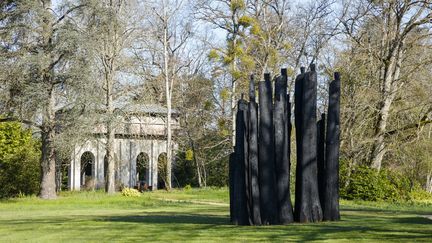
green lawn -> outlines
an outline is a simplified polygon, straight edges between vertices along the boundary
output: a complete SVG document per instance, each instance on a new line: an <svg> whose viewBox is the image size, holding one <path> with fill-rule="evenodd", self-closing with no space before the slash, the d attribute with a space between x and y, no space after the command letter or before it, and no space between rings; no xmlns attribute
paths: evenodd
<svg viewBox="0 0 432 243"><path fill-rule="evenodd" d="M338 222L330 222L311 224L295 224L283 226L268 226L254 227L229 225L228 193L226 189L209 189L205 190L175 191L169 192L162 191L145 193L140 198L127 198L120 195L108 196L100 192L63 193L58 200L44 201L33 197L0 201L0 242L33 241L41 242L84 241L102 242L119 241L189 241L209 242L254 241L308 241L313 240L332 241L364 241L368 242L399 241L404 242L421 241L432 242L432 220L425 218L426 215L432 215L431 205L416 205L342 201L342 220Z"/></svg>

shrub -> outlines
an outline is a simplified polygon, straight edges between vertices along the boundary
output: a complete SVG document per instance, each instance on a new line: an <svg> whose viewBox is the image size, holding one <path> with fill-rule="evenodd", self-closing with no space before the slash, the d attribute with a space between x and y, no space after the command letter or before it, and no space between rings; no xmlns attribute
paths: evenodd
<svg viewBox="0 0 432 243"><path fill-rule="evenodd" d="M420 188L415 188L409 193L409 197L411 201L418 203L422 203L431 204L432 206L432 193L430 193Z"/></svg>
<svg viewBox="0 0 432 243"><path fill-rule="evenodd" d="M141 195L141 194L138 190L131 188L123 188L121 192L122 195L126 197L140 197Z"/></svg>
<svg viewBox="0 0 432 243"><path fill-rule="evenodd" d="M344 178L344 180L349 180L347 188L341 188L341 197L347 199L357 199L371 201L387 200L388 201L397 201L403 199L402 192L401 194L396 185L390 180L391 176L389 171L385 170L378 171L364 166L358 166L351 174L350 178Z"/></svg>
<svg viewBox="0 0 432 243"><path fill-rule="evenodd" d="M174 185L178 186L179 188L184 187L188 185L197 186L196 169L194 165L194 161L188 160L187 156L187 152L181 152L177 154L175 167L174 165L173 168L173 175L175 176Z"/></svg>
<svg viewBox="0 0 432 243"><path fill-rule="evenodd" d="M192 188L190 184L189 184L185 186L184 189L185 191L189 191L193 189Z"/></svg>
<svg viewBox="0 0 432 243"><path fill-rule="evenodd" d="M16 122L8 122L0 124L0 198L37 194L39 192L40 184L40 165L39 161L40 157L40 143L32 137L32 133L30 129L23 129L20 123Z"/></svg>

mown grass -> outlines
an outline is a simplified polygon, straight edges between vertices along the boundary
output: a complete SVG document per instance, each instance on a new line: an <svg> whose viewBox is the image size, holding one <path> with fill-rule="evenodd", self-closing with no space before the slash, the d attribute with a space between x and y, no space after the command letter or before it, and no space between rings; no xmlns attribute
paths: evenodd
<svg viewBox="0 0 432 243"><path fill-rule="evenodd" d="M419 241L432 242L432 220L423 217L432 213L431 205L375 203L365 202L341 201L342 220L338 222L325 222L313 224L294 224L283 226L235 226L229 224L228 193L226 189L176 190L171 192L161 191L145 193L140 198L127 198L118 194L109 196L101 192L62 193L59 199L46 201L33 197L0 201L0 242L30 241L34 242L71 241L76 242L143 241L147 242L162 241L212 242L251 241L263 241L267 242L280 241L359 241L372 242L395 241L406 242Z"/></svg>

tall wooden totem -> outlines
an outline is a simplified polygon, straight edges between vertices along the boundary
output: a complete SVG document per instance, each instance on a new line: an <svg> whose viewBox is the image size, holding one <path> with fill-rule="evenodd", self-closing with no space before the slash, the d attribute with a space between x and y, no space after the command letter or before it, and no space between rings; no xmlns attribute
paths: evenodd
<svg viewBox="0 0 432 243"><path fill-rule="evenodd" d="M256 87L253 75L250 80L249 93L249 102L243 98L238 101L236 121L236 141L234 152L230 156L229 166L230 198L230 214L232 223L242 225L255 225L288 224L294 222L317 222L323 220L339 220L339 189L338 178L340 123L339 119L340 107L340 79L339 74L335 72L335 80L331 82L329 92L328 116L322 113L321 118L317 123L317 75L314 64L307 73L303 67L295 80L294 101L294 113L297 155L295 191L295 204L294 211L291 202L290 183L291 117L291 106L287 84L287 69L281 69L281 74L272 81L270 74L264 74L264 81L258 82L259 105L256 101Z"/></svg>

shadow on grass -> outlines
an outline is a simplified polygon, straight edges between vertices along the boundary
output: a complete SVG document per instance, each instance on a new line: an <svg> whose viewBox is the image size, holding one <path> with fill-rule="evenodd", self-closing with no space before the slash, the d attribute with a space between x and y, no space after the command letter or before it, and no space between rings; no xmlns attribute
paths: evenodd
<svg viewBox="0 0 432 243"><path fill-rule="evenodd" d="M427 215L428 215L432 214L432 213L425 211L418 210L400 209L386 209L372 208L366 207L368 208L358 208L354 207L344 206L342 210L340 211L344 212L348 211L367 212L371 212L387 214L401 213L408 214Z"/></svg>
<svg viewBox="0 0 432 243"><path fill-rule="evenodd" d="M230 224L228 217L217 216L204 214L189 214L179 213L171 214L163 213L157 212L159 213L146 213L146 215L134 215L116 216L100 217L99 220L106 221L118 222L135 223L163 224L196 224L219 225L226 225Z"/></svg>
<svg viewBox="0 0 432 243"><path fill-rule="evenodd" d="M397 223L408 224L422 224L431 225L432 228L432 220L426 218L420 217L406 217L404 218L398 218L393 220L393 222Z"/></svg>
<svg viewBox="0 0 432 243"><path fill-rule="evenodd" d="M0 220L0 228L4 225L9 227L8 231L27 235L35 229L42 230L48 234L52 232L61 232L62 237L85 241L116 240L122 239L126 240L167 241L180 240L184 241L195 240L199 241L206 240L225 239L229 241L243 240L284 241L342 240L354 241L359 240L376 242L389 240L394 241L428 241L432 232L432 228L428 228L429 220L421 217L403 217L397 218L368 215L345 215L342 221L305 224L296 223L288 225L263 226L259 227L251 226L237 226L231 225L227 216L213 214L209 211L185 212L170 212L162 211L148 212L144 211L133 214L105 215L70 215L66 216L60 215L53 217L23 218L8 220ZM90 234L85 234L90 230L98 233ZM125 231L129 232L126 236L121 234ZM63 231L66 227L68 231Z"/></svg>

